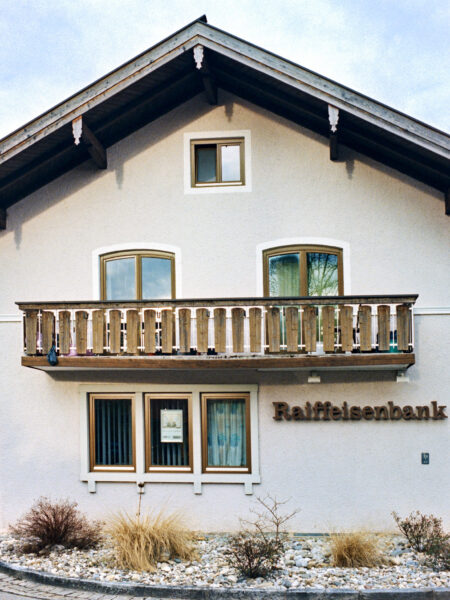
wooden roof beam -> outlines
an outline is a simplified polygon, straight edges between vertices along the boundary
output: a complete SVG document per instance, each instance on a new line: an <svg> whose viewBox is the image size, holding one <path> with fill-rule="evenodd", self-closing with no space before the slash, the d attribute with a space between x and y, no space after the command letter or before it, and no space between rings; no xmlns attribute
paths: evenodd
<svg viewBox="0 0 450 600"><path fill-rule="evenodd" d="M6 228L7 220L7 216L6 209L2 208L0 208L0 230L5 230Z"/></svg>
<svg viewBox="0 0 450 600"><path fill-rule="evenodd" d="M194 60L196 65L196 69L198 70L201 77L207 100L210 105L217 105L217 86L210 69L203 45L198 44L193 49Z"/></svg>
<svg viewBox="0 0 450 600"><path fill-rule="evenodd" d="M75 145L85 147L99 169L107 169L107 159L106 150L92 131L90 130L82 116L81 115L72 121L72 129Z"/></svg>
<svg viewBox="0 0 450 600"><path fill-rule="evenodd" d="M450 188L448 188L445 193L445 213L446 215L450 216Z"/></svg>

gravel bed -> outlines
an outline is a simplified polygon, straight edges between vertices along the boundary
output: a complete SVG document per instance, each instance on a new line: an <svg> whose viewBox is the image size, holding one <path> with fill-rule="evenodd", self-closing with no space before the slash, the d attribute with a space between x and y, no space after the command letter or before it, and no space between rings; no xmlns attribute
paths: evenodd
<svg viewBox="0 0 450 600"><path fill-rule="evenodd" d="M91 579L95 581L184 586L236 587L286 589L310 588L321 589L350 589L357 590L399 588L429 588L450 587L450 571L437 572L425 565L423 557L405 546L402 538L395 536L385 537L384 542L389 565L376 568L337 568L330 565L327 537L289 537L284 544L284 552L279 562L279 568L266 578L247 579L228 566L225 557L227 537L223 535L199 537L197 543L199 560L187 562L176 559L158 563L156 573L127 571L114 567L114 555L107 543L97 549L85 551L64 549L56 546L46 557L33 554L21 555L17 550L19 542L8 535L0 535L0 561L25 568L41 571L60 576Z"/></svg>

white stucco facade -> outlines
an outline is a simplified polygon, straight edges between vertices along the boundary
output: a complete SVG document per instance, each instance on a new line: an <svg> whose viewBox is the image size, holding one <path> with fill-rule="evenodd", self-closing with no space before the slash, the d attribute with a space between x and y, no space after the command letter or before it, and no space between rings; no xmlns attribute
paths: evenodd
<svg viewBox="0 0 450 600"><path fill-rule="evenodd" d="M255 494L290 498L301 510L292 525L295 531L327 531L333 528L368 526L390 528L392 510L403 514L416 509L441 516L449 523L448 502L450 491L448 420L430 421L287 422L273 420L273 401L284 401L291 405L325 400L371 406L391 401L398 405L449 404L450 302L450 219L443 214L441 193L344 147L341 162L330 162L328 140L221 90L217 107L208 106L199 95L108 149L108 170L96 171L86 162L9 208L7 230L0 233L0 335L2 384L0 394L0 528L5 528L40 495L74 498L88 514L98 517L121 508L132 511L137 503L137 474L128 482L99 482L89 488L83 469L87 436L80 400L90 389L136 393L136 401L142 404L142 393L158 388L188 391L217 389L252 390L255 399L252 420L255 468L252 482L200 481L192 477L169 482L146 482L143 503L150 507L164 505L183 510L194 527L208 531L233 530L247 514ZM160 372L64 372L53 375L21 366L22 324L15 301L86 300L99 298L99 256L107 250L140 249L165 250L175 254L177 296L188 298L243 297L262 295L262 250L295 242L338 246L343 250L344 294L385 294L418 293L415 338L416 364L408 370L409 383L398 384L394 372L326 372L320 385L307 384L307 372L206 371ZM242 191L186 193L186 140L194 133L248 132L246 168L251 186ZM430 465L421 465L421 452L430 453Z"/></svg>

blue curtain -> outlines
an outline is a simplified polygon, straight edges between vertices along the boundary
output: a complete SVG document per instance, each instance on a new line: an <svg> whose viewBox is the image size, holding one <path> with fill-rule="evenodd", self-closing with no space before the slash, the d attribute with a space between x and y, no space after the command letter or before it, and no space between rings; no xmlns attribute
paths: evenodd
<svg viewBox="0 0 450 600"><path fill-rule="evenodd" d="M100 465L132 465L132 433L131 410L131 400L127 399L97 399L95 401L95 464Z"/></svg>
<svg viewBox="0 0 450 600"><path fill-rule="evenodd" d="M217 399L207 399L207 434L208 456L208 466L226 466L235 467L246 466L247 461L246 452L246 404L244 399L233 399L227 400Z"/></svg>

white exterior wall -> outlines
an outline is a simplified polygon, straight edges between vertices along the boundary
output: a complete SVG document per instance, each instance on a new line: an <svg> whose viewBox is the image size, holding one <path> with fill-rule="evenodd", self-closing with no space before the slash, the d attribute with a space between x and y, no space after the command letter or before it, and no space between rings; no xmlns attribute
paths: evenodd
<svg viewBox="0 0 450 600"><path fill-rule="evenodd" d="M0 233L0 315L19 315L14 301L83 300L93 299L92 254L99 248L119 244L178 247L180 259L176 264L184 298L261 295L258 246L274 240L311 238L340 240L347 244L346 290L354 294L420 293L417 307L450 307L450 219L445 217L441 194L343 147L344 162L331 163L327 140L237 98L221 93L222 106L211 107L199 96L108 149L109 170L101 173L88 162L8 209L8 231ZM393 373L324 373L321 385L307 384L305 373L161 373L63 373L53 376L20 366L22 323L0 321L2 388L0 392L0 528L18 516L40 494L76 499L92 516L120 508L134 510L137 500L135 484L101 483L92 495L80 478L79 386L86 383L117 382L117 388L138 383L184 384L205 383L234 383L241 389L254 382L259 386L259 436L261 485L254 485L254 493L290 497L302 510L292 527L298 531L324 531L331 528L367 524L382 528L391 525L390 511L408 512L414 508L449 518L448 421L410 422L274 422L271 401L285 401L291 404L329 400L340 406L344 400L362 406L394 402L400 405L449 404L450 314L416 317L416 365L409 370L410 384L396 384ZM252 185L250 192L185 194L183 141L185 132L250 130ZM208 530L228 530L236 527L252 501L240 484L207 484L194 496L192 484L147 484L144 505L167 503L190 514L193 526ZM420 465L420 452L430 452L430 466Z"/></svg>

